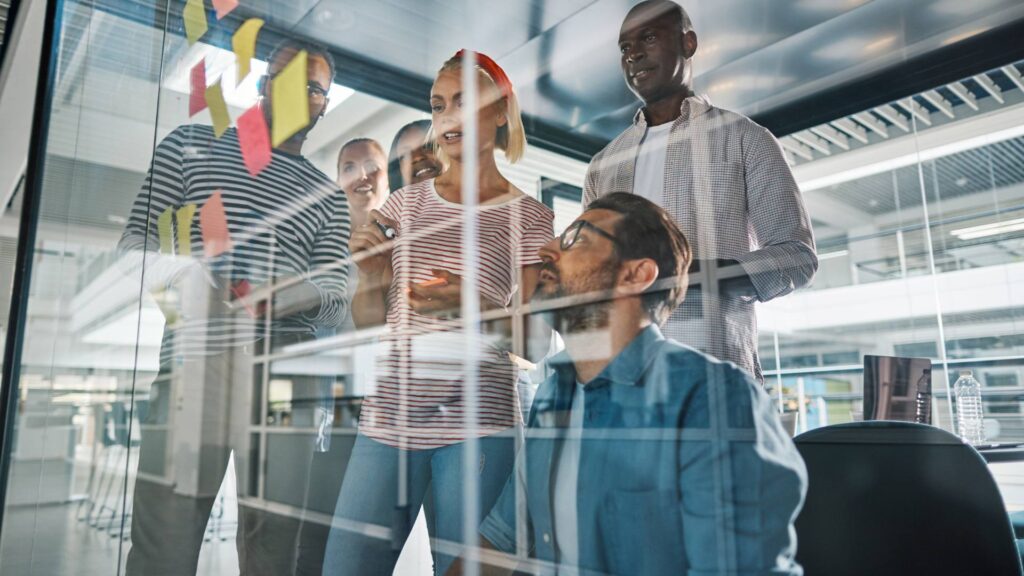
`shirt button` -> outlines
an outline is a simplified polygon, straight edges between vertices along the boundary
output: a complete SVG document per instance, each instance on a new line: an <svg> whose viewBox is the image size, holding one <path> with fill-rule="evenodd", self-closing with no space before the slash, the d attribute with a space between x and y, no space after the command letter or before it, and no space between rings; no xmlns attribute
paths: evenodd
<svg viewBox="0 0 1024 576"><path fill-rule="evenodd" d="M548 533L544 533L543 536L543 541L546 543L550 543L550 534Z"/></svg>

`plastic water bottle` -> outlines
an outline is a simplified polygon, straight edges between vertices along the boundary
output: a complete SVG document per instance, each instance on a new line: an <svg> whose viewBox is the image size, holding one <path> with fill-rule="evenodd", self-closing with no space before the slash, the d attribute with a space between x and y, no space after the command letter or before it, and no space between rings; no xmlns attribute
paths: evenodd
<svg viewBox="0 0 1024 576"><path fill-rule="evenodd" d="M982 414L982 404L980 388L980 384L973 376L971 370L962 370L958 379L954 385L954 392L956 400L958 431L959 435L963 441L972 445L977 445L985 442L985 438Z"/></svg>
<svg viewBox="0 0 1024 576"><path fill-rule="evenodd" d="M923 370L923 374L916 384L916 405L915 422L925 424L931 424L931 402L932 398L931 391L931 369L927 368Z"/></svg>

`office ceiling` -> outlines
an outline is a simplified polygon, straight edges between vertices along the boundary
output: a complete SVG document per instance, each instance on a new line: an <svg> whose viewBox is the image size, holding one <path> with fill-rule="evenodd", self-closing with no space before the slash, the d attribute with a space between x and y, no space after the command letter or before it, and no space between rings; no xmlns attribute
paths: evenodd
<svg viewBox="0 0 1024 576"><path fill-rule="evenodd" d="M637 104L624 85L618 67L617 31L633 0L478 0L459 2L440 0L398 1L302 0L286 3L263 0L247 6L280 29L303 34L371 63L380 63L426 81L433 77L439 64L461 47L477 48L499 60L516 84L525 111L547 124L577 135L607 140L626 126ZM696 62L696 85L718 104L756 117L859 79L871 76L901 63L1024 18L1024 4L1017 0L693 0L685 2L700 39Z"/></svg>
<svg viewBox="0 0 1024 576"><path fill-rule="evenodd" d="M265 55L271 43L286 34L308 37L331 46L341 63L338 81L364 92L425 110L430 82L442 62L462 47L474 48L495 58L508 72L516 86L533 141L584 158L626 126L638 106L619 74L617 38L620 22L635 0L294 0L248 0L226 19L213 25L203 41L229 48L231 34L243 18L260 17L267 21L258 54ZM684 2L699 36L695 84L717 104L754 117L781 135L834 119L828 116L800 126L801 121L852 104L858 111L1019 59L1020 48L977 43L1000 32L1024 27L1024 2L1015 0L691 0ZM165 18L159 1L95 0L99 8L168 29L171 34L182 35L181 2L172 2L170 18ZM858 84L894 74L892 82L871 85L870 94L857 90ZM935 77L934 83L901 90L901 81L926 82ZM982 69L965 72L975 61ZM949 52L964 45L964 53Z"/></svg>

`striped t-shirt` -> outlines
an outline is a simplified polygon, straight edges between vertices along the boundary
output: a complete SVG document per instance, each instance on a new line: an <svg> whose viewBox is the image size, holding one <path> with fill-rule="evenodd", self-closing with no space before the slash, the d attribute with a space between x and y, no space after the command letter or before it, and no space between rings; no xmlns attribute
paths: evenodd
<svg viewBox="0 0 1024 576"><path fill-rule="evenodd" d="M391 195L380 211L400 224L392 258L394 277L388 294L387 333L382 339L382 350L377 363L377 391L365 400L360 419L360 431L371 438L393 446L411 449L435 448L460 442L471 436L485 436L504 430L521 421L516 391L517 369L509 358L501 335L479 337L463 333L460 319L446 320L415 313L408 304L407 285L433 279L432 269L444 269L463 277L462 223L467 215L476 221L479 246L477 253L479 298L500 306L509 306L518 287L520 268L541 262L537 251L553 237L553 212L533 197L519 196L505 202L470 209L440 198L431 180L403 188ZM473 352L478 360L475 380L477 426L474 432L466 432L464 386L465 360Z"/></svg>
<svg viewBox="0 0 1024 576"><path fill-rule="evenodd" d="M350 227L347 200L335 183L303 157L274 150L271 163L255 177L249 174L242 159L236 130L232 127L218 139L210 126L188 125L175 129L157 146L146 181L133 206L118 248L130 272L142 276L145 287L152 292L174 287L183 299L205 291L206 307L198 313L185 307L165 326L165 343L173 337L177 353L194 354L216 353L228 347L252 342L261 337L263 320L239 306L227 306L244 279L254 289L271 279L302 278L320 295L320 307L271 322L274 334L311 334L319 327L338 327L347 315L346 284ZM231 247L219 255L206 257L201 222L203 208L219 191Z"/></svg>

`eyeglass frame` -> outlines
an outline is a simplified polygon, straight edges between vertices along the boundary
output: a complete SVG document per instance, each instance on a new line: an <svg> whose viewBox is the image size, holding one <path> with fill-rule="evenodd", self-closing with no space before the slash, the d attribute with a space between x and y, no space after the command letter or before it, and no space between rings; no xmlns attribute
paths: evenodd
<svg viewBox="0 0 1024 576"><path fill-rule="evenodd" d="M326 100L329 93L329 87L327 90L321 86L314 80L309 80L307 83L307 93L308 97L323 101ZM257 86L258 92L262 92L266 84L275 77L265 73L258 81L258 85Z"/></svg>
<svg viewBox="0 0 1024 576"><path fill-rule="evenodd" d="M566 251L572 248L578 240L581 231L586 228L609 240L617 247L621 246L621 241L617 237L586 220L576 220L565 229L559 236L559 246L562 251ZM568 234L573 230L572 241L568 241Z"/></svg>

